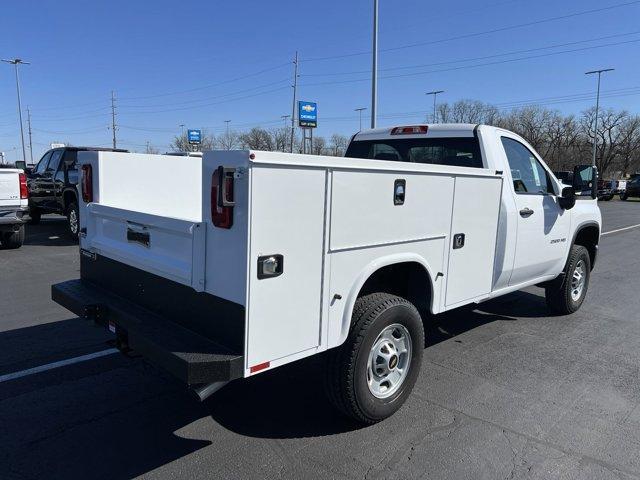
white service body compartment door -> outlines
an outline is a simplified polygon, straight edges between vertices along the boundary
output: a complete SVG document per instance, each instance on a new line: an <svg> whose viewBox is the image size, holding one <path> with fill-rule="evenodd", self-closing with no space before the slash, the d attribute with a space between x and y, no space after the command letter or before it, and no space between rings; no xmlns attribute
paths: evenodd
<svg viewBox="0 0 640 480"><path fill-rule="evenodd" d="M79 241L81 248L146 271L192 287L197 291L203 291L205 283L204 259L206 230L202 223L153 215L101 205L96 203L89 203L81 220L87 228L86 236Z"/></svg>
<svg viewBox="0 0 640 480"><path fill-rule="evenodd" d="M449 251L449 259L445 307L451 308L491 292L499 212L502 187L502 177L456 177L455 184Z"/></svg>
<svg viewBox="0 0 640 480"><path fill-rule="evenodd" d="M322 291L326 180L326 171L322 169L254 166L251 170L251 201L249 279L249 299L247 313L247 348L245 354L246 368L299 353L320 346L321 289ZM283 255L283 274L267 278L258 279L258 257L272 255Z"/></svg>

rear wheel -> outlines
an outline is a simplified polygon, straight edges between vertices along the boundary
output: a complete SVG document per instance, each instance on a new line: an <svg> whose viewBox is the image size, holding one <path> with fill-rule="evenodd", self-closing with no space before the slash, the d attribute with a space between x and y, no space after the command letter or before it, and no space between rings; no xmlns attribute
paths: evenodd
<svg viewBox="0 0 640 480"><path fill-rule="evenodd" d="M15 249L20 247L23 245L25 238L25 226L21 225L17 231L11 232L3 232L1 237L2 243L2 247L6 249Z"/></svg>
<svg viewBox="0 0 640 480"><path fill-rule="evenodd" d="M609 201L613 199L614 195L612 194L608 195L607 195L603 197L604 201Z"/></svg>
<svg viewBox="0 0 640 480"><path fill-rule="evenodd" d="M557 279L549 283L545 290L545 295L548 307L555 313L564 315L573 313L579 309L585 298L589 283L591 268L590 257L586 247L579 245L572 245L568 259L563 275Z"/></svg>
<svg viewBox="0 0 640 480"><path fill-rule="evenodd" d="M351 329L345 343L329 352L327 371L327 392L330 400L336 408L346 415L362 423L373 424L390 416L400 408L411 392L420 371L424 342L424 331L421 318L414 305L402 298L384 293L374 293L357 299L354 309Z"/></svg>
<svg viewBox="0 0 640 480"><path fill-rule="evenodd" d="M68 230L71 237L75 240L77 240L79 236L80 225L79 218L79 213L78 206L75 202L71 202L67 208L67 212Z"/></svg>
<svg viewBox="0 0 640 480"><path fill-rule="evenodd" d="M625 192L620 194L620 199L624 201L625 201L629 198L627 193Z"/></svg>

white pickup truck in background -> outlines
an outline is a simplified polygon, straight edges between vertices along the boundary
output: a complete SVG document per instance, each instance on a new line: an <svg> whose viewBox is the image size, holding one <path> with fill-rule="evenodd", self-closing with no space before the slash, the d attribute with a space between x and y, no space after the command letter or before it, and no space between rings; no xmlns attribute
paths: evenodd
<svg viewBox="0 0 640 480"><path fill-rule="evenodd" d="M207 151L202 158L106 152L81 152L80 256L81 278L52 286L52 298L72 311L111 328L122 350L133 349L187 383L203 399L232 379L247 377L327 350L327 394L339 410L363 423L374 423L394 413L409 395L420 370L424 344L424 327L432 316L463 305L477 303L536 284L545 288L548 306L560 315L575 312L584 301L597 252L602 219L596 200L596 172L590 167L576 167L574 187L561 184L527 142L509 131L482 125L410 125L365 131L353 136L345 158L253 151Z"/></svg>
<svg viewBox="0 0 640 480"><path fill-rule="evenodd" d="M23 216L28 210L28 192L25 173L22 169L4 168L0 168L0 247L6 249L20 248L25 240L25 230Z"/></svg>

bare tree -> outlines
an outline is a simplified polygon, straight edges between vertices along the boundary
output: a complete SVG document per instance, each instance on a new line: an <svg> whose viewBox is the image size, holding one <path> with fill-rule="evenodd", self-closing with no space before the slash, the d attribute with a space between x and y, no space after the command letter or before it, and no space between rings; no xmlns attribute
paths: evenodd
<svg viewBox="0 0 640 480"><path fill-rule="evenodd" d="M228 130L218 137L218 144L222 150L232 150L236 149L240 147L240 134L233 130Z"/></svg>
<svg viewBox="0 0 640 480"><path fill-rule="evenodd" d="M333 156L344 156L348 144L348 140L346 136L339 134L333 134L331 137L331 142L330 146Z"/></svg>
<svg viewBox="0 0 640 480"><path fill-rule="evenodd" d="M243 148L246 148L256 150L272 151L275 149L273 139L270 133L266 130L258 127L253 127L250 131L240 135L240 142Z"/></svg>
<svg viewBox="0 0 640 480"><path fill-rule="evenodd" d="M627 117L622 123L620 127L621 133L619 150L620 160L618 165L622 175L632 174L640 168L640 116L636 116Z"/></svg>
<svg viewBox="0 0 640 480"><path fill-rule="evenodd" d="M313 141L312 154L319 155L323 155L325 152L327 145L326 139L323 136L313 137Z"/></svg>
<svg viewBox="0 0 640 480"><path fill-rule="evenodd" d="M189 144L187 132L182 135L174 137L174 140L171 142L170 147L173 151L179 152L190 151L206 151L215 149L216 140L214 136L203 130L200 145L197 146Z"/></svg>

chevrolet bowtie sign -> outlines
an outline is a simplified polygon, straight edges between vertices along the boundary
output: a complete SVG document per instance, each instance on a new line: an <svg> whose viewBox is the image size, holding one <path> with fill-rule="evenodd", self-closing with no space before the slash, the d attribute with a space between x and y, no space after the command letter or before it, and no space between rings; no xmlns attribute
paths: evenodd
<svg viewBox="0 0 640 480"><path fill-rule="evenodd" d="M309 128L317 128L317 105L315 102L299 101L298 104L298 118L300 127Z"/></svg>

